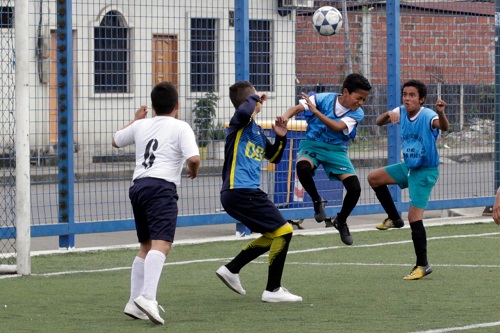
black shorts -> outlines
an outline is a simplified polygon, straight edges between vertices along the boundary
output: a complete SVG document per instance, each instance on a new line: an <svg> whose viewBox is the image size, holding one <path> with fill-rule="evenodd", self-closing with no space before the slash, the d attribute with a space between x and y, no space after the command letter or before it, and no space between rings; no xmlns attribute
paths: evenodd
<svg viewBox="0 0 500 333"><path fill-rule="evenodd" d="M142 178L135 180L129 191L129 196L133 210L138 240L141 243L151 240L161 240L173 242L175 234L178 212L178 207L177 205L178 197L175 184L161 179L153 178Z"/></svg>
<svg viewBox="0 0 500 333"><path fill-rule="evenodd" d="M260 233L273 232L287 223L287 221L282 215L279 210L269 198L267 194L259 189L232 189L221 192L221 202L224 209L229 215L242 223L253 232Z"/></svg>

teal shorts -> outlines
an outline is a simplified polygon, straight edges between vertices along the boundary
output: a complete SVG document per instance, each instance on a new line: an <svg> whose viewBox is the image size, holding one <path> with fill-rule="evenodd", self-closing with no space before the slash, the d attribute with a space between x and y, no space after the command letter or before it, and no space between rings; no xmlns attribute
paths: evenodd
<svg viewBox="0 0 500 333"><path fill-rule="evenodd" d="M409 188L410 204L411 205L418 208L425 209L427 205L432 190L439 177L439 170L437 167L431 168L408 169L405 163L401 163L388 166L384 168L387 172L398 185L402 189Z"/></svg>
<svg viewBox="0 0 500 333"><path fill-rule="evenodd" d="M325 172L328 176L329 180L339 180L337 176L345 174L351 174L355 175L356 173L351 161L348 156L346 147L308 140L302 140L299 145L299 150L297 155L297 159L306 158L313 162L315 169L322 164Z"/></svg>

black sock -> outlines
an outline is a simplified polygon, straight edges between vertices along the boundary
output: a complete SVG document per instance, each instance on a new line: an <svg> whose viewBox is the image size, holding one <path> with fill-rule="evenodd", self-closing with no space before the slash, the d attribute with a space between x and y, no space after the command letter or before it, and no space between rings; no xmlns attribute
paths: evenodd
<svg viewBox="0 0 500 333"><path fill-rule="evenodd" d="M410 225L412 233L412 238L414 246L416 257L416 266L424 266L428 265L427 256L427 244L426 231L422 220L417 220L419 221L411 222Z"/></svg>
<svg viewBox="0 0 500 333"><path fill-rule="evenodd" d="M226 267L231 273L236 274L247 264L261 255L265 253L271 248L272 240L263 236L262 236L254 240L253 240L243 247L242 251L229 263L225 265Z"/></svg>
<svg viewBox="0 0 500 333"><path fill-rule="evenodd" d="M315 185L313 177L313 168L308 161L303 160L296 163L296 168L297 176L300 182L305 190L309 195L314 202L320 199L320 196Z"/></svg>
<svg viewBox="0 0 500 333"><path fill-rule="evenodd" d="M379 201L390 219L394 221L401 218L399 213L398 212L391 195L387 185L381 185L383 186L374 187L373 189Z"/></svg>
<svg viewBox="0 0 500 333"><path fill-rule="evenodd" d="M266 289L268 291L273 291L280 287L281 287L281 280L285 263L286 258L289 246L293 234L291 233L274 238L271 247L269 255L269 259L268 278Z"/></svg>
<svg viewBox="0 0 500 333"><path fill-rule="evenodd" d="M359 180L357 176L353 175L344 179L342 182L346 190L346 194L343 200L341 211L337 214L337 218L340 223L346 223L348 217L352 211L355 207L359 199L361 193L361 189Z"/></svg>

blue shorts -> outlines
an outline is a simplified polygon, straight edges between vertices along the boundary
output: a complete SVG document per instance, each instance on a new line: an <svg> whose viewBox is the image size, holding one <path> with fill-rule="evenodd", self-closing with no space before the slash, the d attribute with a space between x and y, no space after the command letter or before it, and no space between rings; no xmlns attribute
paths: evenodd
<svg viewBox="0 0 500 333"><path fill-rule="evenodd" d="M312 161L316 169L319 165L323 165L325 172L330 180L339 180L337 175L351 174L356 175L356 172L349 157L348 156L346 147L338 145L333 145L321 142L317 142L312 140L302 140L299 145L299 151L297 157L297 161L301 158L306 158Z"/></svg>
<svg viewBox="0 0 500 333"><path fill-rule="evenodd" d="M225 190L221 192L221 202L223 207L228 214L235 219L241 222L253 232L262 234L274 231L288 223L286 219L282 215L279 210L269 198L266 193L259 189L233 189L229 190Z"/></svg>
<svg viewBox="0 0 500 333"><path fill-rule="evenodd" d="M439 170L437 167L429 168L422 167L417 169L409 169L404 162L388 166L384 168L390 176L398 185L402 189L409 188L410 204L411 205L418 208L425 209L431 194L433 188L439 177Z"/></svg>
<svg viewBox="0 0 500 333"><path fill-rule="evenodd" d="M178 207L177 205L178 197L175 184L161 179L153 178L142 178L135 180L129 191L129 196L133 210L138 240L141 243L151 240L161 240L170 242L174 241L178 212Z"/></svg>

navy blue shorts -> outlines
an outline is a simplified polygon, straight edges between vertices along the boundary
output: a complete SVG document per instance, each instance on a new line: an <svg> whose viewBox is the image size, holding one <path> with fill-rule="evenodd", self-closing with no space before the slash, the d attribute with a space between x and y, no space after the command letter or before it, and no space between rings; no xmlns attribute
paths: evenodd
<svg viewBox="0 0 500 333"><path fill-rule="evenodd" d="M269 198L266 193L259 189L232 189L221 192L221 202L223 207L228 214L235 219L241 222L253 232L258 233L262 233L273 232L287 223L287 221L282 215L279 210Z"/></svg>
<svg viewBox="0 0 500 333"><path fill-rule="evenodd" d="M141 243L151 240L161 240L173 242L175 234L178 212L178 207L177 205L178 197L175 184L161 179L153 178L142 178L135 180L129 191L129 196L133 210L138 240Z"/></svg>

